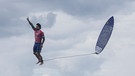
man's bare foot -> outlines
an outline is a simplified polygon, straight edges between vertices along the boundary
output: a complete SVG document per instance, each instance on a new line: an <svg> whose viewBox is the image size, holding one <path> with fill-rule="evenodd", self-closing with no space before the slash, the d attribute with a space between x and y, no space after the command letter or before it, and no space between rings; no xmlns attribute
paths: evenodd
<svg viewBox="0 0 135 76"><path fill-rule="evenodd" d="M41 62L39 61L35 64L39 64Z"/></svg>
<svg viewBox="0 0 135 76"><path fill-rule="evenodd" d="M43 65L44 64L43 59L41 62L40 60L40 65Z"/></svg>

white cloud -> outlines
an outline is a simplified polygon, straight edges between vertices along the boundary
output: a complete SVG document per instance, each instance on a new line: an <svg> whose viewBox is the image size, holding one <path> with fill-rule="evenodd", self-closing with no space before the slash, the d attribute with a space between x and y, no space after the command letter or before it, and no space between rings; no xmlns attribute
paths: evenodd
<svg viewBox="0 0 135 76"><path fill-rule="evenodd" d="M35 25L37 24L35 23L40 23L41 24L43 28L51 28L53 25L54 27L54 25L56 21L56 17L57 15L55 13L51 12L37 12L39 13L35 12L37 13L32 13L27 17L30 17L30 21ZM21 19L23 19L23 20L27 18L25 17Z"/></svg>
<svg viewBox="0 0 135 76"><path fill-rule="evenodd" d="M2 69L0 69L0 72L1 76L9 76L7 75L14 76L21 76L28 75L32 75L32 71L33 67L31 66L32 60L31 62L32 57L32 55L31 57L32 52L30 48L31 48L31 40L28 35L25 35L21 36L17 36L6 38L0 39L1 44L0 45L2 47L0 53L1 51L1 59L0 57L1 61L0 66ZM30 67L27 67L28 66Z"/></svg>
<svg viewBox="0 0 135 76"><path fill-rule="evenodd" d="M1 42L0 46L2 47L0 53L1 58L0 68L1 66L0 72L0 76L42 76L46 75L51 76L91 76L128 76L126 75L135 76L134 69L135 69L133 60L134 56L134 45L135 47L134 38L134 16L135 18L134 2L131 0L127 0L111 1L103 0L102 2L98 1L94 1L88 0L84 1L80 0L76 1L71 0L65 1L61 0L57 0L53 2L48 0L42 1L22 1L20 2L15 0L11 3L7 0L0 2L0 9L1 7L0 14L1 18L0 19L0 29L2 33L0 33L0 42ZM104 24L108 18L114 14L115 21L114 30L110 40L103 52L98 56L94 55L74 58L70 58L51 61L46 62L43 66L38 66L34 67L36 59L32 53L32 49L34 41L33 33L29 25L26 20L27 16L34 17L37 19L32 21L34 24L38 22L43 24L42 29L45 33L46 37L46 41L42 53L44 59L48 58L52 58L62 56L77 55L75 54L89 53L94 52L94 50L97 38ZM32 69L40 69L42 67L41 72L36 72ZM50 28L46 28L45 24L49 25Z"/></svg>

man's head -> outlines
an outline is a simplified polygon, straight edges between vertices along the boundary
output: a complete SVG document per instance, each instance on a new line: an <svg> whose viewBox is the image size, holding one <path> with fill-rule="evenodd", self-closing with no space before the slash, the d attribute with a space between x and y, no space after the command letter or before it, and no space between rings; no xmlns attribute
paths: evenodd
<svg viewBox="0 0 135 76"><path fill-rule="evenodd" d="M37 30L41 29L41 26L38 22L36 25L36 29L39 29Z"/></svg>

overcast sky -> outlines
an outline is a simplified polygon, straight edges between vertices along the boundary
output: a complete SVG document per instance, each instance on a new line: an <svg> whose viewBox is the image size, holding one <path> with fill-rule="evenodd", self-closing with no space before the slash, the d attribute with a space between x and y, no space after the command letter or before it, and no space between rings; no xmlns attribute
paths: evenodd
<svg viewBox="0 0 135 76"><path fill-rule="evenodd" d="M1 32L0 35L0 48L1 46L0 55L0 76L135 76L135 60L134 62L135 54L135 41L134 43L135 35L134 37L135 31L135 8L135 0L28 0L0 0L0 28ZM34 42L34 33L27 21L26 18L29 17L31 21L34 25L39 22L42 26L42 30L44 31L46 39L44 46L41 53L44 59L54 58L62 56L68 56L80 54L93 53L95 49L95 45L100 32L105 23L111 16L114 16L114 29L111 37L106 47L102 53L98 55L93 55L81 57L62 59L44 62L46 63L42 66L36 65L37 60L33 53L32 49Z"/></svg>

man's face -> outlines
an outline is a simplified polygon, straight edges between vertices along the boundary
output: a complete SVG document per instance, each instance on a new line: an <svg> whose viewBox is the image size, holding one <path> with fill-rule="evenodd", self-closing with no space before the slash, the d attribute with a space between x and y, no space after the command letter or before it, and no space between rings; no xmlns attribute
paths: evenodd
<svg viewBox="0 0 135 76"><path fill-rule="evenodd" d="M40 30L39 29L41 28L37 25L36 24L36 29Z"/></svg>

